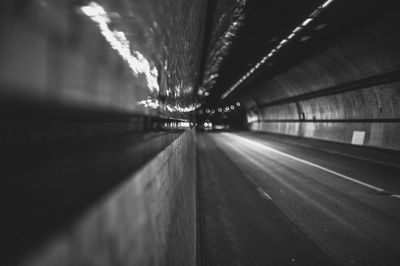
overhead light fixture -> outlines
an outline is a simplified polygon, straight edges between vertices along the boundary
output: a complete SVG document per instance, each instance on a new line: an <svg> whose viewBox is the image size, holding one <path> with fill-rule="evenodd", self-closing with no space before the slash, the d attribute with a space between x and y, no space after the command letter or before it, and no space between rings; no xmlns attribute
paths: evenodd
<svg viewBox="0 0 400 266"><path fill-rule="evenodd" d="M313 19L311 18L307 18L302 24L303 27L307 26Z"/></svg>
<svg viewBox="0 0 400 266"><path fill-rule="evenodd" d="M295 33L299 32L302 28L301 26L297 27L293 30L293 33Z"/></svg>
<svg viewBox="0 0 400 266"><path fill-rule="evenodd" d="M221 96L221 99L225 99L229 95L238 87L253 73L263 64L271 59L274 54L284 45L289 41L293 39L299 32L313 21L322 11L335 0L328 0L325 2L315 10L303 21L301 25L297 26L289 35L288 37L282 39L280 43L268 53L268 55L263 57L259 62L244 75ZM300 41L304 42L310 39L312 36L303 36ZM268 66L274 65L274 63L269 61ZM319 27L324 28L321 26L317 26L316 29Z"/></svg>
<svg viewBox="0 0 400 266"><path fill-rule="evenodd" d="M324 4L323 3L321 7L324 8L325 8L333 2L335 0L327 0Z"/></svg>
<svg viewBox="0 0 400 266"><path fill-rule="evenodd" d="M283 44L287 43L288 40L287 39L283 39L280 43L281 45L285 45Z"/></svg>

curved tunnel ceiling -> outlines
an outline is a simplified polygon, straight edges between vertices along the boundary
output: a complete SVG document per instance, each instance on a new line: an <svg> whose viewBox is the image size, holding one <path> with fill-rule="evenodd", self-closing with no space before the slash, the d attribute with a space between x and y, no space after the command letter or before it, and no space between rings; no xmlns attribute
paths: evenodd
<svg viewBox="0 0 400 266"><path fill-rule="evenodd" d="M243 102L249 107L281 98L290 97L297 93L293 89L293 83L307 83L307 78L315 80L307 71L302 72L302 68L312 67L321 69L315 75L320 76L324 74L327 80L321 80L320 89L346 82L346 79L338 79L332 76L337 81L329 83L329 75L340 75L340 71L347 73L352 68L368 68L374 61L374 57L363 61L357 61L357 51L348 51L340 63L340 59L330 61L325 59L325 64L343 64L340 68L335 69L324 66L320 64L312 66L312 62L306 63L309 59L328 51L325 57L338 58L345 52L337 48L331 48L331 55L328 49L336 44L344 46L340 42L353 34L375 24L391 12L390 4L385 5L380 1L337 1L308 0L304 1L264 1L248 0L244 6L244 17L242 21L243 25L239 28L229 51L221 61L218 74L213 85L204 96L203 105L206 107L215 108L239 101ZM272 50L278 46L283 38L289 41L267 61L262 64L228 95L223 95L236 83L264 57ZM369 42L381 37L375 36L373 30L369 30L371 37L360 37L359 42ZM287 37L299 26L304 28L291 39ZM211 39L209 51L216 50L218 42ZM386 56L390 59L390 47L381 46L381 50L386 50ZM396 68L396 59L391 59L394 65L386 67L388 71ZM301 26L309 16L314 19L305 26ZM207 70L204 77L203 84L211 77ZM209 53L206 61L210 62L215 53ZM279 80L285 80L279 87L273 86ZM349 81L358 77L352 76L347 79ZM214 22L214 32L218 32ZM349 62L349 59L355 59L354 63ZM315 16L317 10L323 11ZM305 94L307 91L297 91ZM212 67L207 64L208 70ZM297 79L294 77L297 70ZM359 64L352 67L351 64ZM323 5L327 6L322 10ZM222 33L219 38L223 38ZM353 43L349 45L359 45ZM296 69L292 67L300 66Z"/></svg>

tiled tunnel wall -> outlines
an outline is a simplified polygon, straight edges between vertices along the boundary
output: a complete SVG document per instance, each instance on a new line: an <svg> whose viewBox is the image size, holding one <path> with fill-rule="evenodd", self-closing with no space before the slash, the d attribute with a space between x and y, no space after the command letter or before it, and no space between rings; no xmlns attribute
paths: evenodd
<svg viewBox="0 0 400 266"><path fill-rule="evenodd" d="M332 45L320 53L295 66L252 90L252 98L261 103L252 118L251 129L276 133L321 139L346 143L354 143L390 149L400 149L399 123L400 103L400 82L399 84L400 56L398 29L398 21L392 17L386 17L375 24L361 30Z"/></svg>

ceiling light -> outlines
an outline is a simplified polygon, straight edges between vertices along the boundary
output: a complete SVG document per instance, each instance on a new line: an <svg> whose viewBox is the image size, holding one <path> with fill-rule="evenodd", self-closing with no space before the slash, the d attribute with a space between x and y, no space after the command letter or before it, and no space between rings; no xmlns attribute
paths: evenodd
<svg viewBox="0 0 400 266"><path fill-rule="evenodd" d="M322 11L321 9L316 9L315 11L311 13L309 17L314 18L319 15Z"/></svg>
<svg viewBox="0 0 400 266"><path fill-rule="evenodd" d="M221 96L221 99L224 99L230 94L247 78L259 68L261 64L265 63L268 59L272 57L274 53L278 51L285 44L290 40L294 38L298 32L299 32L306 26L312 22L314 18L318 16L327 6L333 2L333 0L327 0L319 7L315 10L305 19L301 25L296 27L287 38L283 39L277 46L268 53L268 55L263 57L260 61L232 86ZM309 40L312 36L304 36L299 40L302 42ZM324 28L327 24L321 24L314 28L317 30ZM272 66L275 64L271 61L267 66ZM271 38L270 41L271 43L273 38Z"/></svg>
<svg viewBox="0 0 400 266"><path fill-rule="evenodd" d="M313 19L311 18L307 18L302 24L303 27L309 24Z"/></svg>
<svg viewBox="0 0 400 266"><path fill-rule="evenodd" d="M301 30L303 28L300 26L298 27L296 27L293 31L293 33L295 33Z"/></svg>
<svg viewBox="0 0 400 266"><path fill-rule="evenodd" d="M287 43L288 40L287 39L283 39L280 43L282 45L286 43Z"/></svg>
<svg viewBox="0 0 400 266"><path fill-rule="evenodd" d="M324 4L323 3L321 7L324 8L325 8L333 2L333 0L327 0Z"/></svg>

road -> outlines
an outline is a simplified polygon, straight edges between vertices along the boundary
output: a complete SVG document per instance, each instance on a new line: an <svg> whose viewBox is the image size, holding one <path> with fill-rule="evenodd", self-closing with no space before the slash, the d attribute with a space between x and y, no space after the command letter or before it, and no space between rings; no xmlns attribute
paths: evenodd
<svg viewBox="0 0 400 266"><path fill-rule="evenodd" d="M400 265L400 193L400 168L311 148L278 141L262 134L221 132L198 134L199 211L200 215L201 247L201 259L203 265Z"/></svg>

